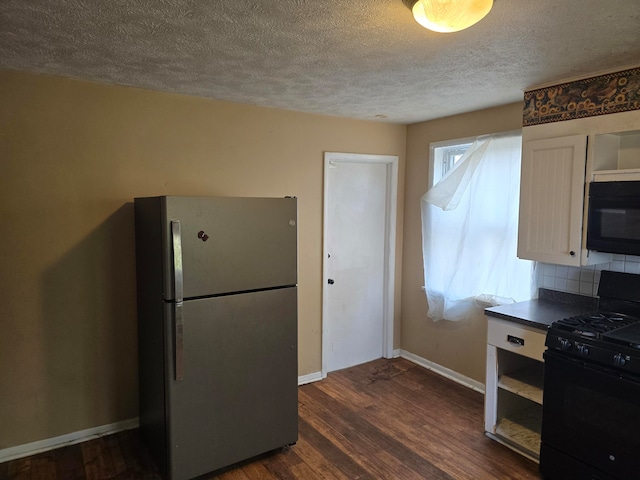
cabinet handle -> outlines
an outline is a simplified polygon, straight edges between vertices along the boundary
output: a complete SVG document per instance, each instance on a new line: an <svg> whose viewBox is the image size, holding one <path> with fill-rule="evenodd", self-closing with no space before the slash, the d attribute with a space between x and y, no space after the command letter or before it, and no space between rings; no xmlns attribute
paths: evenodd
<svg viewBox="0 0 640 480"><path fill-rule="evenodd" d="M571 257L575 256L575 251L571 251L569 252L570 256L573 256Z"/></svg>
<svg viewBox="0 0 640 480"><path fill-rule="evenodd" d="M513 345L518 346L523 346L526 344L525 343L524 339L510 335L507 336L507 341Z"/></svg>

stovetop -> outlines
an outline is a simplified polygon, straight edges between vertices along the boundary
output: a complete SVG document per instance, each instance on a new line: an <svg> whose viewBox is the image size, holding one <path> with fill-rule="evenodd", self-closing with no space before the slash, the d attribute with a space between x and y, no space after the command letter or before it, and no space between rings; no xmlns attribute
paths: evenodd
<svg viewBox="0 0 640 480"><path fill-rule="evenodd" d="M556 321L552 326L556 329L571 333L580 337L598 339L606 342L610 332L618 331L624 327L639 322L639 318L629 315L612 312L595 311L571 317Z"/></svg>
<svg viewBox="0 0 640 480"><path fill-rule="evenodd" d="M605 335L607 341L640 350L640 322L636 322L616 330Z"/></svg>
<svg viewBox="0 0 640 480"><path fill-rule="evenodd" d="M565 356L573 358L585 363L596 363L620 371L630 372L640 376L640 318L614 314L595 312L587 316L572 317L554 322L548 330L545 343L549 350Z"/></svg>
<svg viewBox="0 0 640 480"><path fill-rule="evenodd" d="M586 362L594 362L618 370L640 374L640 275L606 271L602 271L598 293L600 297L598 310L556 321L550 326L545 343L549 350Z"/></svg>

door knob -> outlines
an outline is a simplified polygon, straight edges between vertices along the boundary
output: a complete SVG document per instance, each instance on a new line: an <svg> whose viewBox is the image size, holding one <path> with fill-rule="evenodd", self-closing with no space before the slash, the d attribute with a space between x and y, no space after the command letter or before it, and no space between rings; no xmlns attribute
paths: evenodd
<svg viewBox="0 0 640 480"><path fill-rule="evenodd" d="M328 279L328 283L329 285L333 285L334 284L334 280L332 279Z"/></svg>

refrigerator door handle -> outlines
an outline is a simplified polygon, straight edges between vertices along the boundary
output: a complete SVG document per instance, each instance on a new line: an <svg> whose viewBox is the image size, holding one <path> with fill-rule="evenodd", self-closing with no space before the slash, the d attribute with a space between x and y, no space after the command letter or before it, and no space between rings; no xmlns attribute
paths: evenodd
<svg viewBox="0 0 640 480"><path fill-rule="evenodd" d="M175 329L174 333L175 343L174 347L175 355L175 381L182 381L184 378L184 365L183 361L184 355L184 343L183 330L184 326L183 319L183 302L176 302L174 309Z"/></svg>
<svg viewBox="0 0 640 480"><path fill-rule="evenodd" d="M180 221L171 221L173 256L174 290L175 301L174 314L174 339L175 343L174 347L175 357L175 381L182 381L184 377L183 366L184 345L183 344L183 330L184 326L183 319L183 275L182 258L181 235L181 228Z"/></svg>
<svg viewBox="0 0 640 480"><path fill-rule="evenodd" d="M182 302L184 293L183 284L183 271L182 258L181 235L181 228L180 221L171 221L171 222L173 257L174 291L174 297L176 302Z"/></svg>

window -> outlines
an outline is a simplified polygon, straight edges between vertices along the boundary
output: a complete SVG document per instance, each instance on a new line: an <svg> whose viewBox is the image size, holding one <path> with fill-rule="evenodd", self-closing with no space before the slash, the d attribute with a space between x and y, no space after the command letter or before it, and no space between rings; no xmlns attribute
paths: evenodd
<svg viewBox="0 0 640 480"><path fill-rule="evenodd" d="M431 145L431 158L433 169L433 183L436 183L450 171L460 160L464 154L472 144L473 139L466 139L452 142L439 142Z"/></svg>
<svg viewBox="0 0 640 480"><path fill-rule="evenodd" d="M422 198L423 254L426 291L429 305L429 317L433 319L462 320L481 313L487 303L498 304L530 299L534 291L533 276L533 262L517 259L516 252L521 146L520 133L483 137L470 144L468 140L431 145L434 185Z"/></svg>
<svg viewBox="0 0 640 480"><path fill-rule="evenodd" d="M442 157L442 167L441 165L442 172L442 176L446 175L457 163L468 149L471 145L470 143L468 144L455 145L447 147L441 147L438 149L441 153Z"/></svg>

